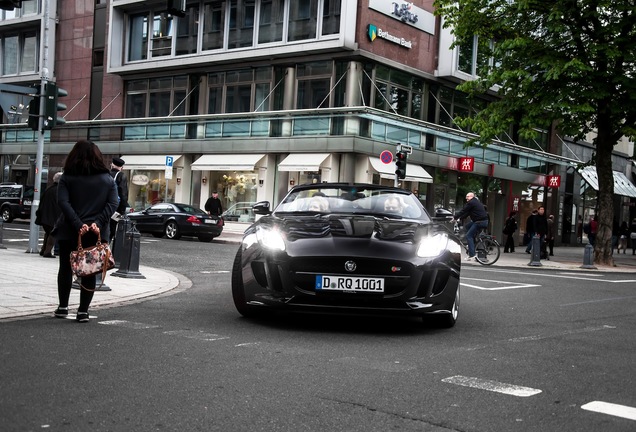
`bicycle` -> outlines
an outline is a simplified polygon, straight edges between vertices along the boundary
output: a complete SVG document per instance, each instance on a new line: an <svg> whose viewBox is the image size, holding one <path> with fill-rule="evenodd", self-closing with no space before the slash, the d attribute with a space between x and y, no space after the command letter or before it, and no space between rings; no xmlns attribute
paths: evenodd
<svg viewBox="0 0 636 432"><path fill-rule="evenodd" d="M477 235L475 241L475 257L476 261L483 265L492 265L499 259L501 252L500 245L494 236L488 234L482 229ZM460 236L461 228L459 224L459 221L455 220L454 225L454 232L459 238L468 255L468 245L465 236Z"/></svg>

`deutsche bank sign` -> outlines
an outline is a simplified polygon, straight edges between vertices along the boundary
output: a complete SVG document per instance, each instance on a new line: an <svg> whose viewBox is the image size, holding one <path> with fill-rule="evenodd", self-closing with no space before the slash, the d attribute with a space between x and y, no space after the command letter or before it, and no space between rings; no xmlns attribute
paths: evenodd
<svg viewBox="0 0 636 432"><path fill-rule="evenodd" d="M403 1L383 0L369 0L369 8L391 17L395 19L399 20L408 25L430 34L435 35L435 16L431 13L424 10L408 2Z"/></svg>

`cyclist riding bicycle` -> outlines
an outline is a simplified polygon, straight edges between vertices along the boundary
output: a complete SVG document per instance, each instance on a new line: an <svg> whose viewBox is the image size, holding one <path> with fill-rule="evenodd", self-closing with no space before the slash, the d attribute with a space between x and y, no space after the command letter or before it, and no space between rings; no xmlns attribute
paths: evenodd
<svg viewBox="0 0 636 432"><path fill-rule="evenodd" d="M460 211L455 214L454 218L451 222L455 220L461 220L468 216L472 220L466 224L467 231L466 236L468 246L468 255L467 260L471 260L475 258L475 236L483 229L488 228L489 216L484 206L475 196L474 192L468 192L466 196L467 203Z"/></svg>

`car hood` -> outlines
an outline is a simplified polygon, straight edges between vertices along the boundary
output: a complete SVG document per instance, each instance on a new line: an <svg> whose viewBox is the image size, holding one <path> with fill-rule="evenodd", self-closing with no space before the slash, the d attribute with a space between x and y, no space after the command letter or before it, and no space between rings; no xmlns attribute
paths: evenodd
<svg viewBox="0 0 636 432"><path fill-rule="evenodd" d="M285 234L287 241L292 242L303 239L331 237L366 238L372 238L404 242L416 242L423 237L439 231L449 232L444 227L428 222L404 219L391 219L365 215L320 215L301 217L295 215L291 217L277 217L263 218L259 221L261 225L275 227Z"/></svg>

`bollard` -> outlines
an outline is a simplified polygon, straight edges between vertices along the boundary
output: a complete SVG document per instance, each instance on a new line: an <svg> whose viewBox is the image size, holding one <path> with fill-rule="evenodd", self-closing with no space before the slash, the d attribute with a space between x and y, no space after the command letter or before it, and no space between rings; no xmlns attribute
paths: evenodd
<svg viewBox="0 0 636 432"><path fill-rule="evenodd" d="M112 249L113 255L115 261L115 265L118 267L120 266L122 254L124 249L124 240L125 234L129 229L132 222L128 217L125 216L119 220L116 227L116 232L113 241Z"/></svg>
<svg viewBox="0 0 636 432"><path fill-rule="evenodd" d="M4 225L4 221L1 217L0 220L0 249L7 249L6 246L3 245L3 235Z"/></svg>
<svg viewBox="0 0 636 432"><path fill-rule="evenodd" d="M592 245L588 244L585 246L584 253L584 258L583 265L578 268L589 269L596 269L598 268L593 265L594 259L594 248Z"/></svg>
<svg viewBox="0 0 636 432"><path fill-rule="evenodd" d="M540 236L535 235L531 240L532 244L531 251L531 260L528 265L531 266L542 266L540 261L541 245L541 240Z"/></svg>
<svg viewBox="0 0 636 432"><path fill-rule="evenodd" d="M114 276L128 278L146 278L139 271L140 239L140 234L136 229L135 225L131 221L130 227L125 233L121 260L121 264L117 270L110 275Z"/></svg>

